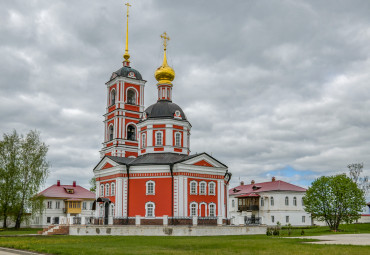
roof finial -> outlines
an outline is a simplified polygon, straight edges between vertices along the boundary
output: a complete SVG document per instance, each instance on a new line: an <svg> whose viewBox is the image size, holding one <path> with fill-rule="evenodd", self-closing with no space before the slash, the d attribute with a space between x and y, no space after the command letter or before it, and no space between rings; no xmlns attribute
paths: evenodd
<svg viewBox="0 0 370 255"><path fill-rule="evenodd" d="M125 4L127 7L127 15L126 32L126 43L125 52L123 56L125 60L124 61L124 66L129 66L130 60L129 61L130 56L128 52L128 25L129 11L129 7L131 7L131 6L128 2Z"/></svg>
<svg viewBox="0 0 370 255"><path fill-rule="evenodd" d="M168 40L170 40L170 38L168 37L166 32L164 32L160 37L163 39L164 53L163 61L162 66L157 69L155 73L155 77L158 82L158 84L172 84L171 82L173 81L175 77L175 73L173 69L169 66L168 67L167 61L166 52Z"/></svg>

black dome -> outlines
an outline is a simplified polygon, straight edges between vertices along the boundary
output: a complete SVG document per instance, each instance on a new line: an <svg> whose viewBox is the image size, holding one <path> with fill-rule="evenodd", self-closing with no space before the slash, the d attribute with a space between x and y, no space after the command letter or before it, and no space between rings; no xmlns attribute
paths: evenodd
<svg viewBox="0 0 370 255"><path fill-rule="evenodd" d="M124 66L118 70L112 73L111 80L115 78L117 76L126 77L135 79L140 80L142 80L142 77L140 73L136 70L130 67ZM135 75L129 75L131 72L131 74L133 73Z"/></svg>
<svg viewBox="0 0 370 255"><path fill-rule="evenodd" d="M185 115L183 111L178 105L167 100L161 100L156 103L148 107L145 111L146 114L148 119L159 118L170 118L174 119L174 115L177 110L180 111L182 121L183 120L187 120Z"/></svg>

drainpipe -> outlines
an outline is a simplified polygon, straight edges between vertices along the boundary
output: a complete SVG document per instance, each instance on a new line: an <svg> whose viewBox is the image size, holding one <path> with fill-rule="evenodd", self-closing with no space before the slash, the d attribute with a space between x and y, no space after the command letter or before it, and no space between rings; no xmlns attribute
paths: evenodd
<svg viewBox="0 0 370 255"><path fill-rule="evenodd" d="M170 164L169 167L170 165L171 181L172 179L171 186L171 201L172 199L171 204L172 204L171 209L172 223L173 225L174 209L174 182L173 169L173 165L175 164Z"/></svg>
<svg viewBox="0 0 370 255"><path fill-rule="evenodd" d="M127 205L126 203L127 211L127 219L128 221L129 213L129 179L130 181L129 177L129 173L130 165L128 165L126 166L127 170Z"/></svg>

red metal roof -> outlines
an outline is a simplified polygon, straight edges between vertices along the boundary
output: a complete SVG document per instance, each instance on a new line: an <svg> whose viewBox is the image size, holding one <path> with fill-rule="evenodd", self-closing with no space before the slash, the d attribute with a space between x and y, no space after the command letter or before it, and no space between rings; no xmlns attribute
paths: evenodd
<svg viewBox="0 0 370 255"><path fill-rule="evenodd" d="M46 197L58 198L75 199L95 199L95 193L88 190L78 185L77 184L75 188L73 185L62 185L58 186L57 184L54 184L41 192L37 195L42 195ZM67 192L66 189L73 189L74 193L72 194Z"/></svg>
<svg viewBox="0 0 370 255"><path fill-rule="evenodd" d="M275 181L265 182L238 186L229 190L229 194L232 195L239 195L251 193L255 193L271 191L291 191L304 192L307 190L303 188L283 181L277 180ZM255 189L252 188L255 187Z"/></svg>

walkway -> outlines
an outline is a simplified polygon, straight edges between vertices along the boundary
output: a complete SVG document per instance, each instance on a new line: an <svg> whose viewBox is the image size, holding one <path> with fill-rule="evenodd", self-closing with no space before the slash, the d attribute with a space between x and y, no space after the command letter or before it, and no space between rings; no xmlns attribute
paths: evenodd
<svg viewBox="0 0 370 255"><path fill-rule="evenodd" d="M39 255L42 253L36 253L27 251L12 249L1 247L0 248L0 255L16 255L14 254L21 255Z"/></svg>
<svg viewBox="0 0 370 255"><path fill-rule="evenodd" d="M370 234L334 234L332 235L312 236L297 237L293 237L291 238L312 239L317 239L321 241L314 241L309 243L318 244L333 244L354 245L370 245Z"/></svg>

